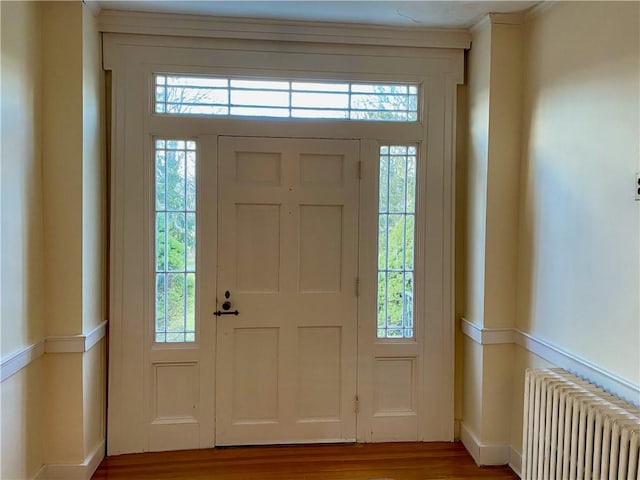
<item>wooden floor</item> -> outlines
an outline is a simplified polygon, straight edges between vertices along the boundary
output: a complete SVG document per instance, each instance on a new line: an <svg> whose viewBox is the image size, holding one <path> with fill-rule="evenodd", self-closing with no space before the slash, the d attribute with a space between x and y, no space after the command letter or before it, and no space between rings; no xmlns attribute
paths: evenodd
<svg viewBox="0 0 640 480"><path fill-rule="evenodd" d="M416 480L439 479L515 479L519 478L507 467L477 467L468 453L460 443L379 443L375 444L340 445L317 445L222 448L173 452L136 454L108 457L101 464L92 478L113 480L162 479L271 480Z"/></svg>

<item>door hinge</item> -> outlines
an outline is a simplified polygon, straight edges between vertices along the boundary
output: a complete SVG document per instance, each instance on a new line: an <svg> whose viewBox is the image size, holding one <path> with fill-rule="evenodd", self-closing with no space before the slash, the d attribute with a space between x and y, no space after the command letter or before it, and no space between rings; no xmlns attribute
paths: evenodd
<svg viewBox="0 0 640 480"><path fill-rule="evenodd" d="M356 277L355 282L355 296L358 297L359 297L359 290L360 282L359 277Z"/></svg>
<svg viewBox="0 0 640 480"><path fill-rule="evenodd" d="M357 394L354 398L354 413L359 413L360 406L359 399L358 395Z"/></svg>
<svg viewBox="0 0 640 480"><path fill-rule="evenodd" d="M357 177L358 179L362 179L362 161L360 160L357 165Z"/></svg>

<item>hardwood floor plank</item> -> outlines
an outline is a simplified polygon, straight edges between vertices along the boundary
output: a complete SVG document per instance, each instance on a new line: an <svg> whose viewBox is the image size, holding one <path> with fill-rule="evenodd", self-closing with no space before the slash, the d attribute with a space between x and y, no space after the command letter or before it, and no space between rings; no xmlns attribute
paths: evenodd
<svg viewBox="0 0 640 480"><path fill-rule="evenodd" d="M468 453L460 443L378 443L376 444L271 446L259 447L236 447L170 452L136 454L107 457L99 466L92 479L97 480L163 480L167 479L184 480L359 480L496 479L515 479L519 478L507 467L477 467Z"/></svg>

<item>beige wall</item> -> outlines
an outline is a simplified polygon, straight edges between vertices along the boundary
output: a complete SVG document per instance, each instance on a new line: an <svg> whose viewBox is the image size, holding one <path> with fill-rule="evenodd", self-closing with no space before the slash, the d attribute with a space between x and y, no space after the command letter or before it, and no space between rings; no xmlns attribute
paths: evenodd
<svg viewBox="0 0 640 480"><path fill-rule="evenodd" d="M41 54L40 39L41 19L37 4L18 2L2 2L1 7L1 60L2 72L1 99L2 103L1 186L0 194L2 241L0 261L1 265L2 296L0 302L2 324L1 347L3 356L43 339L42 295L43 247L42 167L41 150Z"/></svg>
<svg viewBox="0 0 640 480"><path fill-rule="evenodd" d="M472 33L472 47L468 55L468 164L466 210L467 215L466 232L465 292L466 296L464 317L482 328L508 328L514 325L516 306L516 287L518 204L520 149L522 35L520 26L502 22L492 16L476 27ZM505 445L509 442L511 426L511 393L513 386L512 345L479 345L467 337L464 342L463 385L463 425L484 443Z"/></svg>
<svg viewBox="0 0 640 480"><path fill-rule="evenodd" d="M557 2L534 11L519 25L517 17L496 16L475 29L469 58L468 81L469 108L466 243L465 317L483 328L516 328L637 386L640 382L640 205L634 201L633 178L640 168L640 5L636 2ZM505 445L520 453L524 373L527 367L549 367L554 365L517 345L480 345L465 337L463 371L463 422L477 437L478 442L504 459Z"/></svg>
<svg viewBox="0 0 640 480"><path fill-rule="evenodd" d="M491 26L488 22L473 32L472 48L468 54L468 78L467 101L468 106L467 147L467 207L465 287L465 315L467 319L480 325L484 324L485 247L488 155L489 105L491 38Z"/></svg>
<svg viewBox="0 0 640 480"><path fill-rule="evenodd" d="M45 256L45 295L47 307L47 335L76 335L82 333L82 281L82 211L83 207L82 188L83 175L82 166L83 141L82 62L82 4L77 2L46 2L42 4L43 14L43 72L47 80L43 83L44 93L43 112L44 200L45 204L44 219L46 241Z"/></svg>
<svg viewBox="0 0 640 480"><path fill-rule="evenodd" d="M526 23L526 38L521 212L520 225L517 326L588 360L636 384L640 383L640 268L640 204L633 199L634 172L640 171L639 121L640 89L640 5L636 2L559 3Z"/></svg>
<svg viewBox="0 0 640 480"><path fill-rule="evenodd" d="M2 359L31 346L41 349L47 337L87 334L105 319L103 291L104 279L104 89L101 62L101 40L93 14L79 1L69 2L1 2L2 40L1 52L2 146L1 208L2 242L1 262L2 286L1 308ZM105 340L84 353L46 353L1 383L2 458L0 475L1 479L31 479L45 463L62 465L58 473L65 477L64 464L80 466L101 444L105 435Z"/></svg>
<svg viewBox="0 0 640 480"><path fill-rule="evenodd" d="M104 73L102 69L102 53L101 36L98 30L97 20L88 8L82 8L82 200L82 331L87 332L99 325L106 317L104 292L103 288L105 274L104 257L105 243L104 239L105 223L104 213L105 185L104 129Z"/></svg>
<svg viewBox="0 0 640 480"><path fill-rule="evenodd" d="M1 355L3 359L27 346L41 341L44 335L43 312L43 227L41 133L41 61L42 57L40 37L41 19L38 4L25 2L0 2L1 30L1 151L0 220L1 236L0 271L1 278L0 317ZM41 401L43 360L41 357L0 384L1 417L0 479L18 479L31 478L41 467L43 460Z"/></svg>
<svg viewBox="0 0 640 480"><path fill-rule="evenodd" d="M637 385L640 381L640 206L633 198L633 178L640 169L640 6L637 2L587 2L583 3L561 3L541 12L525 24L524 96L521 212L520 221L517 328L535 335ZM552 365L518 346L515 359L511 444L518 453L521 449L524 372L526 368Z"/></svg>

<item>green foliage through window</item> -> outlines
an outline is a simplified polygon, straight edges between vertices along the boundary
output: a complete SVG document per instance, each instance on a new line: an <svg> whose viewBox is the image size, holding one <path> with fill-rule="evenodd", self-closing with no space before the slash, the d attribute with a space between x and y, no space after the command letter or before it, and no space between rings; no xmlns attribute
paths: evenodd
<svg viewBox="0 0 640 480"><path fill-rule="evenodd" d="M380 147L379 201L378 228L377 338L414 338L414 261L416 182L416 161L417 151L415 146L384 145Z"/></svg>
<svg viewBox="0 0 640 480"><path fill-rule="evenodd" d="M194 141L172 140L156 140L155 145L155 314L155 342L194 342L195 337L196 232L196 146Z"/></svg>

